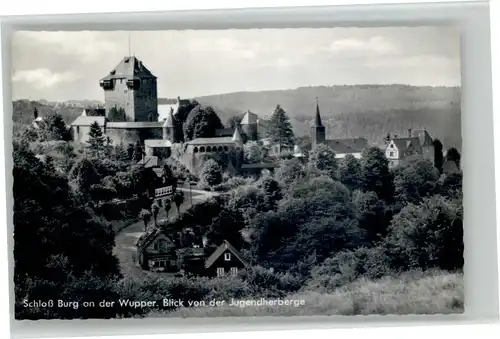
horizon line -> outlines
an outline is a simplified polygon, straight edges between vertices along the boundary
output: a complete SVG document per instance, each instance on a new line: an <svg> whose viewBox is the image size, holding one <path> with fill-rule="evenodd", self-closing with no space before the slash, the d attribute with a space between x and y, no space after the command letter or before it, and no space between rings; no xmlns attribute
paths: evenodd
<svg viewBox="0 0 500 339"><path fill-rule="evenodd" d="M226 95L232 94L251 93L269 92L290 91L307 88L334 87L346 87L369 86L374 86L372 87L381 86L387 87L396 86L406 87L423 88L429 87L432 88L461 88L461 85L416 85L400 83L386 84L364 83L360 83L358 84L347 84L325 85L316 85L302 86L291 88L272 89L254 90L244 90L229 92L224 92L191 96L183 96L180 98L189 99L202 98L204 97ZM73 101L92 101L105 102L101 99L90 99L86 98L82 99L70 99L62 100L39 98L37 99L21 98L14 99L13 97L12 101L43 101L63 103ZM178 96L169 97L165 96L158 96L157 99L177 99Z"/></svg>

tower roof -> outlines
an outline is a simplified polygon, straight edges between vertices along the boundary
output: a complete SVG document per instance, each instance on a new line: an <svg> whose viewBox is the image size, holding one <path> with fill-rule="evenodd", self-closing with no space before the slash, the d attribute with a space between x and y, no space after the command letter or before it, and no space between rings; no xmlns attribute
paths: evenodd
<svg viewBox="0 0 500 339"><path fill-rule="evenodd" d="M242 142L242 140L243 140L238 127L236 127L233 134L232 139L234 141L238 142Z"/></svg>
<svg viewBox="0 0 500 339"><path fill-rule="evenodd" d="M174 127L174 121L173 112L173 108L171 108L167 114L167 116L163 125L161 126L164 127Z"/></svg>
<svg viewBox="0 0 500 339"><path fill-rule="evenodd" d="M111 70L109 74L100 80L121 79L137 79L152 78L156 78L147 67L143 64L141 60L134 56L128 56L123 58L120 62L115 68Z"/></svg>
<svg viewBox="0 0 500 339"><path fill-rule="evenodd" d="M323 127L320 114L318 99L318 97L316 97L316 113L315 118L314 127Z"/></svg>
<svg viewBox="0 0 500 339"><path fill-rule="evenodd" d="M258 117L257 114L253 113L248 110L245 114L240 124L244 125L257 124Z"/></svg>

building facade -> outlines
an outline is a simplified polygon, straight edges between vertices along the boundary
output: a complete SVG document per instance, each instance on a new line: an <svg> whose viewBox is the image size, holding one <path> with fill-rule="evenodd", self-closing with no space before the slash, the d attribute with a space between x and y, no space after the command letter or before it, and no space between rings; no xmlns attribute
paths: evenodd
<svg viewBox="0 0 500 339"><path fill-rule="evenodd" d="M398 166L404 158L414 155L421 155L426 159L434 162L434 147L433 140L429 133L425 129L421 129L413 131L409 128L407 137L401 137L395 136L388 139L385 149L385 155L389 162L389 167L392 168Z"/></svg>

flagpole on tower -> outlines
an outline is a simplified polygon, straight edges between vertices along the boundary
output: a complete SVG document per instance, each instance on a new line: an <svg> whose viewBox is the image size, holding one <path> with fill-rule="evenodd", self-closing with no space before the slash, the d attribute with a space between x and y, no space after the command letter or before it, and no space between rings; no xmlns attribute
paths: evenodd
<svg viewBox="0 0 500 339"><path fill-rule="evenodd" d="M130 31L128 34L128 55L131 56L131 42Z"/></svg>

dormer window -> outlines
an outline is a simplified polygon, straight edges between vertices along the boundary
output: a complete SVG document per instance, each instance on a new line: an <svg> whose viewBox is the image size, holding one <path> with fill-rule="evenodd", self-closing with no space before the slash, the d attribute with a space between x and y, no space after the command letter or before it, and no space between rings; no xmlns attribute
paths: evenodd
<svg viewBox="0 0 500 339"><path fill-rule="evenodd" d="M127 87L131 89L135 89L139 88L140 81L138 80L131 79L127 80Z"/></svg>
<svg viewBox="0 0 500 339"><path fill-rule="evenodd" d="M116 74L116 70L112 70L110 73L110 75L115 75Z"/></svg>
<svg viewBox="0 0 500 339"><path fill-rule="evenodd" d="M111 80L113 79L108 79L101 81L100 85L104 90L108 90L113 89L114 85L114 81Z"/></svg>

